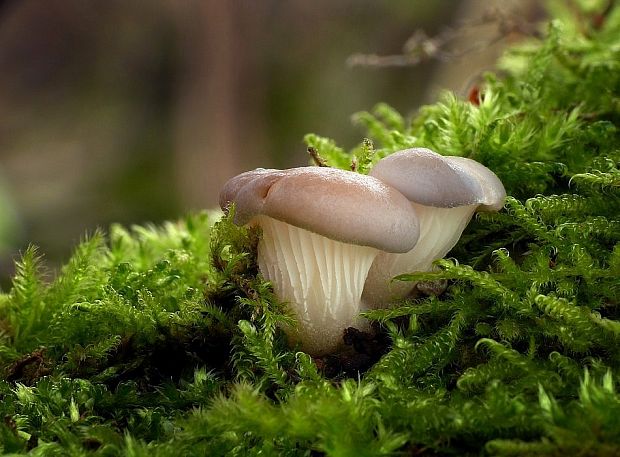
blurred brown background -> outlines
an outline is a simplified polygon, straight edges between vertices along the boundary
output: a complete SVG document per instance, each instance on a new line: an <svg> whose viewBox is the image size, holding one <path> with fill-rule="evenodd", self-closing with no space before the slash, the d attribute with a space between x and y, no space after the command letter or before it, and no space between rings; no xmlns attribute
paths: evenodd
<svg viewBox="0 0 620 457"><path fill-rule="evenodd" d="M399 54L414 31L423 28L430 37L459 21L481 18L488 12L489 2L444 0L286 0L24 0L0 1L0 257L6 270L16 252L28 243L37 244L52 262L64 259L85 231L108 226L110 222L141 223L178 218L190 210L215 207L220 186L231 176L254 167L289 167L307 164L303 135L309 131L333 138L349 148L360 141L364 133L350 122L350 115L384 100L406 114L433 98L437 86L463 90L469 80L493 63L504 41L493 39L497 26L476 27L471 40L489 43L465 59L443 63L431 57L414 66L376 67L346 65L347 59L355 53ZM494 2L504 8L517 2Z"/></svg>

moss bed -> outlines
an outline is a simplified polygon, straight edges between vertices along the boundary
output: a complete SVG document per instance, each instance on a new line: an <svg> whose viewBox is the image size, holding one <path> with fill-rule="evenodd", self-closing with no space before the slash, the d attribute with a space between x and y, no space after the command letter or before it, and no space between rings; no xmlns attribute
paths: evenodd
<svg viewBox="0 0 620 457"><path fill-rule="evenodd" d="M620 8L578 8L577 2L556 3L543 37L514 46L498 63L498 73L485 75L478 100L463 100L449 93L408 120L384 104L355 118L366 127L369 140L346 152L331 140L308 134L306 143L331 166L349 168L353 160L359 173L384 155L412 146L427 147L446 155L464 155L485 164L503 180L509 196L502 212L477 216L448 258L440 261L436 272L400 276L399 281L447 279L449 288L441 294L404 301L366 314L376 329L374 336L350 330L345 333L347 351L316 359L289 346L278 325L291 319L255 269L256 234L212 213L194 214L159 227L111 227L107 234L97 232L85 238L59 273L48 272L36 248L28 248L18 262L11 289L0 295L0 450L8 455L177 456L181 455L346 456L405 455L541 455L620 456L620 397L615 391L620 369Z"/></svg>

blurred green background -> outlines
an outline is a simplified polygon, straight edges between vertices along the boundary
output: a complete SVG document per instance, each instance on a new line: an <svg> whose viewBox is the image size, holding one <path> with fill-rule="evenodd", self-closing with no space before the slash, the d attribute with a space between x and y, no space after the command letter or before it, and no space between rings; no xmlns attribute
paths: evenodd
<svg viewBox="0 0 620 457"><path fill-rule="evenodd" d="M347 58L356 53L399 54L413 32L422 28L430 37L463 20L484 20L491 4L503 9L524 7L525 1L387 0L135 0L13 0L0 3L0 278L9 275L16 253L30 243L37 244L53 266L69 256L70 248L86 232L118 221L125 224L152 222L181 217L187 211L216 206L219 189L229 177L255 167L292 167L308 163L302 137L308 131L334 138L347 148L361 141L364 132L352 124L350 115L384 100L406 114L433 97L438 86L464 92L473 79L491 65L506 40L493 40L498 25L472 28L472 42L491 32L487 45L461 60L444 63L433 57L413 66L377 68L347 65Z"/></svg>

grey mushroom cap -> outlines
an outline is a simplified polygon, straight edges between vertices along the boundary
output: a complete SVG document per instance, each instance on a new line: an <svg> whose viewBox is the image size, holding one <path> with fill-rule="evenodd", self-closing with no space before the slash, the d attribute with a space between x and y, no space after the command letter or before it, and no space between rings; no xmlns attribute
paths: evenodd
<svg viewBox="0 0 620 457"><path fill-rule="evenodd" d="M490 170L476 161L464 157L443 156L425 148L413 148L397 152L382 159L372 168L369 175L377 178L400 191L411 201L427 206L446 208L479 204L478 209L490 211L498 210L503 206L506 195L504 187L498 177Z"/></svg>
<svg viewBox="0 0 620 457"><path fill-rule="evenodd" d="M485 166L471 159L463 157L454 156L445 158L451 162L458 165L468 172L478 181L482 188L482 193L477 202L480 204L477 211L498 211L503 207L506 196L506 192L504 187L497 175Z"/></svg>
<svg viewBox="0 0 620 457"><path fill-rule="evenodd" d="M406 252L413 248L419 238L419 227L415 211L405 196L387 184L376 178L348 171L325 167L303 167L283 170L259 169L243 173L229 180L220 193L220 205L225 212L233 201L235 205L235 224L242 225L248 223L256 216L263 215L273 218L341 242L372 247L388 252Z"/></svg>

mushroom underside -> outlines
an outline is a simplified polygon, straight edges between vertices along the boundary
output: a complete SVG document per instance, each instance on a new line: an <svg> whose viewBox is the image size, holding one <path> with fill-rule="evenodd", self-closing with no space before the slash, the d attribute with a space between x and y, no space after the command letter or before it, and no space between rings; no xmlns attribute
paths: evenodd
<svg viewBox="0 0 620 457"><path fill-rule="evenodd" d="M300 342L304 350L317 355L333 351L341 342L344 329L351 327L363 328L366 324L359 316L361 295L368 272L379 251L372 247L355 245L333 240L309 231L261 214L253 220L262 228L262 236L258 246L258 264L263 277L272 283L276 295L283 301L288 303L299 323L296 329L284 328L291 340Z"/></svg>
<svg viewBox="0 0 620 457"><path fill-rule="evenodd" d="M392 281L393 277L404 273L431 271L433 267L432 263L436 260L444 257L456 244L475 211L477 205L470 205L451 208L439 208L422 205L411 202L418 215L420 226L420 236L418 242L412 250L402 254L382 252L378 254L369 271L362 296L363 308L384 308L390 301L406 297L415 288L416 282Z"/></svg>

